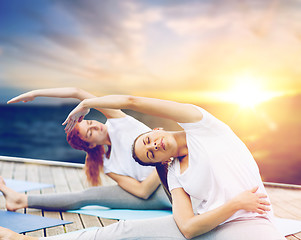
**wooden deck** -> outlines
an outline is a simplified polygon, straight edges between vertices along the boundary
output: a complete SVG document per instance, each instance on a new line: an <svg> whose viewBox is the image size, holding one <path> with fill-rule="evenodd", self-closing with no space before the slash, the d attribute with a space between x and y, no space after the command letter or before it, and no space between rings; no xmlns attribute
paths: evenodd
<svg viewBox="0 0 301 240"><path fill-rule="evenodd" d="M88 187L81 166L56 166L44 164L36 164L20 162L16 161L14 162L7 160L0 159L0 175L7 178L53 184L55 185L55 187L36 191L31 191L26 194L41 194L56 193L80 191ZM115 220L110 220L86 215L63 212L52 212L34 209L22 209L17 212L61 219L74 222L63 226L59 226L31 232L25 234L28 235L37 237L50 236L92 227L104 227L117 221ZM270 196L276 216L286 218L301 220L301 189L292 189L280 187L273 187L267 186L267 190ZM287 239L294 240L301 239L301 233L298 234L287 236ZM116 184L111 180L105 176L102 178L105 185ZM5 206L3 196L0 196L0 208L5 210Z"/></svg>

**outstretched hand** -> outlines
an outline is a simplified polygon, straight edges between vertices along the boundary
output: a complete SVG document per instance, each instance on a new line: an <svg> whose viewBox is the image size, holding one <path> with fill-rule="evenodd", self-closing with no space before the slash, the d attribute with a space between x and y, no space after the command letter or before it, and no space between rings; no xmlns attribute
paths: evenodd
<svg viewBox="0 0 301 240"><path fill-rule="evenodd" d="M66 119L62 124L62 125L66 125L65 129L64 129L66 133L70 133L76 124L77 122L81 122L88 113L89 113L90 109L88 108L84 108L80 103L77 107L72 110Z"/></svg>
<svg viewBox="0 0 301 240"><path fill-rule="evenodd" d="M255 193L258 189L258 187L254 187L253 189L245 191L234 198L235 201L237 201L241 209L252 212L256 212L260 214L266 214L268 210L269 211L272 210L268 207L271 205L266 199L268 195L261 193Z"/></svg>
<svg viewBox="0 0 301 240"><path fill-rule="evenodd" d="M26 102L33 101L35 98L34 94L33 94L31 90L30 92L24 93L20 95L13 98L7 102L7 104L21 102Z"/></svg>

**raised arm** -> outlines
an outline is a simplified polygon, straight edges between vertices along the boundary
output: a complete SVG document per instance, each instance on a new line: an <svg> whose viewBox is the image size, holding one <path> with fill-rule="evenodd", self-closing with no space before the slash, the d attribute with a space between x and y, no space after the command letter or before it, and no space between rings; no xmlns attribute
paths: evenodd
<svg viewBox="0 0 301 240"><path fill-rule="evenodd" d="M270 205L268 201L263 199L267 197L265 194L255 193L259 187L256 187L251 190L243 192L223 205L215 209L199 215L194 215L190 198L188 194L181 188L176 188L171 191L173 203L173 215L176 222L180 230L185 237L185 238L190 239L197 236L205 233L213 229L223 222L230 218L233 214L239 210L244 210L249 211L256 212L260 214L264 214L270 210L268 206Z"/></svg>
<svg viewBox="0 0 301 240"><path fill-rule="evenodd" d="M91 98L95 98L96 96L84 90L78 88L72 87L68 87L66 88L59 88L39 89L30 91L20 95L12 99L7 102L8 104L20 102L27 102L32 101L37 97L43 97L64 98L72 98L77 99L81 101ZM101 112L108 118L115 118L124 117L125 115L123 112L117 109L110 109L96 108L97 110Z"/></svg>
<svg viewBox="0 0 301 240"><path fill-rule="evenodd" d="M68 123L66 129L67 131L71 131L76 122L80 119L87 113L89 108L97 108L126 109L130 109L135 111L152 115L173 120L179 122L185 123L190 122L196 122L201 120L203 116L201 112L194 107L193 105L158 99L152 98L139 97L122 95L110 95L102 97L87 99L83 100L69 115L66 120L63 124Z"/></svg>

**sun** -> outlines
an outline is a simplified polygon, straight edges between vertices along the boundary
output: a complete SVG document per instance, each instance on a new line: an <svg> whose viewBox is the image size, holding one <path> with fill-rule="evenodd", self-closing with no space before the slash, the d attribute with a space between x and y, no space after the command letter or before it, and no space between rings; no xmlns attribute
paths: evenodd
<svg viewBox="0 0 301 240"><path fill-rule="evenodd" d="M231 100L236 103L238 103L241 107L245 108L249 107L253 107L259 103L263 102L263 101L267 100L267 97L264 92L262 92L260 88L253 83L247 82L242 82L234 87L229 93L230 100Z"/></svg>
<svg viewBox="0 0 301 240"><path fill-rule="evenodd" d="M231 89L226 93L225 100L238 104L241 108L253 108L258 104L268 100L276 96L275 95L275 94L271 92L265 91L262 90L260 85L259 84L259 79L257 79L250 77L243 77L237 80L237 82L232 89Z"/></svg>

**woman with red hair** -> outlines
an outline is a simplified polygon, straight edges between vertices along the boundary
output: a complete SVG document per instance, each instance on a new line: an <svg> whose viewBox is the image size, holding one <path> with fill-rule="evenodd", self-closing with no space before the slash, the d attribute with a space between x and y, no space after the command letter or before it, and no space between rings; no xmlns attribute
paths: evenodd
<svg viewBox="0 0 301 240"><path fill-rule="evenodd" d="M104 114L107 119L106 124L93 120L82 120L76 123L74 129L67 133L67 141L72 147L86 152L85 167L85 171L88 181L93 187L77 193L69 193L45 195L27 195L16 192L6 186L4 181L0 176L0 189L3 193L6 199L6 209L13 211L22 208L36 208L48 210L59 210L64 211L72 209L78 209L87 205L99 205L114 208L141 209L162 209L171 208L171 205L161 185L155 168L141 166L133 160L131 153L131 145L135 138L142 133L151 130L147 126L135 119L120 110L96 108L99 111ZM95 96L81 89L73 88L55 88L51 89L44 89L34 90L20 95L7 102L12 103L33 101L37 97L75 98L81 101ZM111 178L116 181L118 185L110 186L97 186L101 184L100 173L101 171ZM105 144L107 147L107 152L105 149Z"/></svg>

